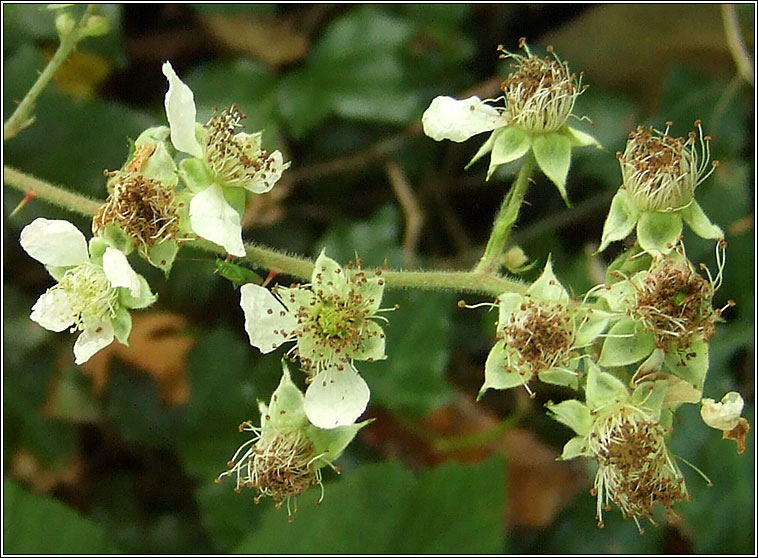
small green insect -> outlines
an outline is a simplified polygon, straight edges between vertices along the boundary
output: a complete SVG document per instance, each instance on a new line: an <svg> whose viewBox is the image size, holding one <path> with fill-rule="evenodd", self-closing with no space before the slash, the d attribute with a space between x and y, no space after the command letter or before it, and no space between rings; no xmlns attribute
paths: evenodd
<svg viewBox="0 0 758 558"><path fill-rule="evenodd" d="M218 259L216 261L215 272L232 282L235 288L247 283L253 283L260 284L263 280L258 274L247 268L228 260Z"/></svg>

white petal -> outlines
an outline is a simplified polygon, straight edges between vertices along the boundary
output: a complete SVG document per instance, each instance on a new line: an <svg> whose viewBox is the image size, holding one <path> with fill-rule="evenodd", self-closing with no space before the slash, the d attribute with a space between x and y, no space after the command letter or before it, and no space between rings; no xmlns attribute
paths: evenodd
<svg viewBox="0 0 758 558"><path fill-rule="evenodd" d="M114 338L114 332L110 321L104 321L89 327L82 332L77 339L74 346L75 363L79 365L84 363L93 355L110 344Z"/></svg>
<svg viewBox="0 0 758 558"><path fill-rule="evenodd" d="M329 429L344 425L351 425L365 411L370 397L370 391L366 383L353 366L345 364L341 369L333 366L315 376L305 394L305 412L310 422L320 428Z"/></svg>
<svg viewBox="0 0 758 558"><path fill-rule="evenodd" d="M70 222L63 220L50 220L43 218L37 218L23 229L20 236L20 244L28 254L45 265L56 266L73 266L86 262L89 258L86 239L82 233Z"/></svg>
<svg viewBox="0 0 758 558"><path fill-rule="evenodd" d="M190 88L180 80L169 62L164 62L162 70L169 82L169 88L165 97L165 108L171 132L171 139L174 146L177 150L198 157L203 158L202 148L195 135L196 111L193 94Z"/></svg>
<svg viewBox="0 0 758 558"><path fill-rule="evenodd" d="M248 282L240 288L241 298L240 304L245 315L245 329L248 334L251 345L257 348L264 354L273 351L290 338L297 324L297 320L268 289Z"/></svg>
<svg viewBox="0 0 758 558"><path fill-rule="evenodd" d="M729 431L736 427L739 422L744 404L744 400L738 392L729 392L722 398L721 402L717 403L712 399L707 398L702 400L701 415L705 423L709 426L713 428L725 431Z"/></svg>
<svg viewBox="0 0 758 558"><path fill-rule="evenodd" d="M267 160L271 162L268 169L265 168L257 173L253 182L245 186L249 191L260 194L270 191L282 175L285 168L282 154L277 150L272 153Z"/></svg>
<svg viewBox="0 0 758 558"><path fill-rule="evenodd" d="M129 288L131 295L136 298L140 298L141 284L138 274L132 269L124 253L117 249L108 247L103 255L103 269L106 276L113 287L120 287Z"/></svg>
<svg viewBox="0 0 758 558"><path fill-rule="evenodd" d="M445 96L439 96L434 99L422 116L422 122L425 134L437 141L447 139L457 142L462 142L477 134L495 129L506 125L505 120L495 108L485 103L476 96L463 100L459 100Z"/></svg>
<svg viewBox="0 0 758 558"><path fill-rule="evenodd" d="M75 320L75 316L69 304L67 295L63 289L57 288L53 288L41 295L32 308L30 319L34 321L46 329L57 332L63 331L72 325Z"/></svg>
<svg viewBox="0 0 758 558"><path fill-rule="evenodd" d="M198 193L191 199L189 212L191 225L195 233L204 238L224 247L229 254L240 257L245 256L246 252L242 241L240 216L235 209L230 206L224 197L222 188L217 184L213 184L209 187Z"/></svg>

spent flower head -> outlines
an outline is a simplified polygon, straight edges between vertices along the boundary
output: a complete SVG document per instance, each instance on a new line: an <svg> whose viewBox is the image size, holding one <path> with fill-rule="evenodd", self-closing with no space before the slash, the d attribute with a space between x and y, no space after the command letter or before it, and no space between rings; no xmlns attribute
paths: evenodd
<svg viewBox="0 0 758 558"><path fill-rule="evenodd" d="M245 256L245 251L241 236L241 217L245 204L245 191L259 194L267 192L273 187L289 164L284 164L282 154L277 150L270 154L261 147L261 134L235 133L245 116L235 105L214 114L205 126L196 123L196 111L193 92L178 77L169 62L165 62L162 69L170 84L165 99L166 114L170 125L171 140L176 150L192 156L180 162L179 172L186 186L194 193L189 206L190 223L196 234L222 246L233 256Z"/></svg>
<svg viewBox="0 0 758 558"><path fill-rule="evenodd" d="M694 198L696 187L708 178L718 165L717 161L710 162L710 138L703 134L701 122L696 121L697 133L691 131L687 138L674 138L669 135L670 121L663 132L650 128L639 127L630 133L625 152L616 154L620 161L623 183L613 200L604 226L600 250L604 250L611 242L625 238L636 228L638 242L643 249L649 252L668 253L674 247L682 229L682 220L686 221L695 233L704 238L711 239L723 238L723 231L716 225L712 224Z"/></svg>
<svg viewBox="0 0 758 558"><path fill-rule="evenodd" d="M278 509L285 503L291 520L297 509L297 499L312 485L320 485L322 492L319 503L323 497L323 490L321 469L327 465L337 470L333 464L357 433L368 421L358 424L351 424L328 430L318 428L309 422L305 414L303 394L292 382L287 365L283 361L283 376L268 405L260 402L261 426L254 426L251 420L240 424L240 432L252 432L252 437L241 445L228 464L229 469L217 477L217 483L225 477L233 477L236 482L235 491L239 493L244 488L250 488L256 491L255 503L265 497L273 498Z"/></svg>
<svg viewBox="0 0 758 558"><path fill-rule="evenodd" d="M561 458L565 460L587 455L597 462L597 470L592 492L597 498L597 518L599 526L603 527L603 512L609 510L611 502L617 505L625 518L632 517L639 528L639 520L647 518L652 521L653 511L658 503L670 512L676 503L688 497L683 475L674 461L667 447L667 438L671 430L663 424L662 407L669 385L667 381L645 382L637 386L632 392L617 378L588 360L587 367L586 403L573 400L546 404L552 417L574 430L578 434L566 444Z"/></svg>
<svg viewBox="0 0 758 558"><path fill-rule="evenodd" d="M114 338L127 345L131 327L131 319L128 309L143 308L150 305L155 299L146 281L131 268L124 253L96 237L91 240L88 247L85 237L74 225L66 221L38 218L21 231L20 244L28 254L42 263L58 283L41 295L33 307L30 318L48 330L59 332L69 328L72 332L81 331L74 345L75 364L83 364L94 354L111 343Z"/></svg>
<svg viewBox="0 0 758 558"><path fill-rule="evenodd" d="M459 143L481 132L493 132L471 161L467 167L485 155L491 153L490 164L487 175L487 180L500 165L519 159L531 149L540 168L557 187L563 198L568 203L565 185L571 157L571 148L598 144L591 136L568 126L568 119L572 114L577 97L587 88L581 84L581 76L571 73L567 64L548 48L552 56L539 58L531 52L522 38L520 44L527 56L506 52L500 45L501 57L513 60L512 71L501 85L504 106L493 106L499 99L482 100L474 96L462 101L445 96L436 97L422 116L425 134L439 142L445 138Z"/></svg>
<svg viewBox="0 0 758 558"><path fill-rule="evenodd" d="M485 365L485 381L480 391L480 397L488 388L505 389L522 385L531 393L528 383L536 377L547 383L578 387L578 366L583 357L581 349L589 345L607 327L608 319L606 312L584 309L570 303L569 295L556 278L549 260L542 274L529 288L525 294L506 293L498 297L499 316L498 325L498 341L490 352Z"/></svg>
<svg viewBox="0 0 758 558"><path fill-rule="evenodd" d="M384 286L380 270L371 273L351 264L344 269L322 251L315 264L310 285L275 288L275 294L263 287L253 284L241 286L241 305L245 314L245 327L252 345L265 353L273 351L285 342L294 341L295 345L290 352L292 356L297 356L309 376L310 385L306 393L306 411L311 422L325 429L351 423L365 410L369 397L369 389L353 365L353 361L371 361L385 359L385 335L377 320L383 320L380 307Z"/></svg>

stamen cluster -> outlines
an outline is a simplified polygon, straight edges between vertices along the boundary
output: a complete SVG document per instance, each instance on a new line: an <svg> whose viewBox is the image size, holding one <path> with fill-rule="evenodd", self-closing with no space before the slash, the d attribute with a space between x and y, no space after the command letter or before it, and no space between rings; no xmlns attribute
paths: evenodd
<svg viewBox="0 0 758 558"><path fill-rule="evenodd" d="M59 289L65 293L67 302L74 318L74 322L70 331L85 330L90 323L98 323L115 315L115 308L118 304L118 292L111 284L104 272L102 267L89 263L84 263L66 271L56 286L50 290L55 290Z"/></svg>
<svg viewBox="0 0 758 558"><path fill-rule="evenodd" d="M113 183L113 190L94 218L92 228L94 234L101 233L111 223L117 224L126 235L135 241L138 246L151 247L167 239L175 239L179 231L179 219L178 212L184 204L177 200L174 189L164 185L159 180L148 178L139 173L114 173L107 174L115 179Z"/></svg>
<svg viewBox="0 0 758 558"><path fill-rule="evenodd" d="M276 161L264 150L260 146L260 140L255 141L253 135L245 135L245 139L235 135L235 131L243 126L240 122L247 117L239 109L235 103L218 114L216 111L205 126L208 133L205 139L203 149L206 162L217 180L224 186L244 187L264 175L263 185L267 191L273 184L267 181L265 175L274 174Z"/></svg>
<svg viewBox="0 0 758 558"><path fill-rule="evenodd" d="M497 49L502 52L500 58L512 58L517 62L511 66L515 71L510 73L501 86L505 99L505 109L503 113L509 123L513 123L519 127L534 133L557 131L564 126L573 110L577 98L587 87L581 85L582 76L570 73L567 63L560 60L551 47L547 49L554 56L542 58L532 55L525 43L525 39L521 39L518 45L526 51L527 56L509 53L500 45Z"/></svg>
<svg viewBox="0 0 758 558"><path fill-rule="evenodd" d="M668 122L665 130L661 132L651 127L647 128L640 126L630 133L625 151L616 153L621 165L624 187L629 193L636 205L643 211L673 211L685 207L693 200L695 188L708 177L718 162L714 161L709 171L708 165L710 157L709 136L703 136L701 125L699 121L695 123L699 130L700 153L694 148L698 136L692 131L687 138L673 138L668 135L672 123Z"/></svg>
<svg viewBox="0 0 758 558"><path fill-rule="evenodd" d="M686 260L677 261L671 258L665 258L660 264L649 272L635 289L633 316L641 321L645 328L653 332L656 346L666 349L672 345L679 350L689 348L695 336L707 341L716 329L714 323L717 316L712 307L713 284L694 271Z"/></svg>
<svg viewBox="0 0 758 558"><path fill-rule="evenodd" d="M589 436L589 450L599 466L593 489L597 496L597 517L599 526L603 527L602 512L609 509L608 501L614 502L620 509L624 517L632 516L639 527L639 518L652 518L652 511L656 503L670 511L676 503L688 498L684 479L669 456L665 443L665 428L655 421L643 410L631 405L623 405L596 418Z"/></svg>
<svg viewBox="0 0 758 558"><path fill-rule="evenodd" d="M572 357L572 347L574 339L574 322L564 305L528 299L521 304L519 311L512 314L499 335L505 339L507 345L518 352L519 360L516 364L521 375L531 372L530 379L541 371L565 366Z"/></svg>

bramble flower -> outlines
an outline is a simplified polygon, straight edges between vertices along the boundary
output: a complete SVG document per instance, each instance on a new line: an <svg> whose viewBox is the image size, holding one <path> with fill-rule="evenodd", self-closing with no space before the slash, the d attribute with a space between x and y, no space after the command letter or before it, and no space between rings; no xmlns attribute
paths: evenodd
<svg viewBox="0 0 758 558"><path fill-rule="evenodd" d="M675 375L688 382L701 392L708 365L708 340L715 330L715 324L724 309L715 310L712 306L713 293L720 287L724 245L717 245L718 276L706 278L696 272L682 253L674 252L654 261L650 269L639 272L630 278L616 283L597 295L613 310L625 315L610 328L604 342L599 361L600 366L613 367L629 365L647 358L640 366L641 370L657 370Z"/></svg>
<svg viewBox="0 0 758 558"><path fill-rule="evenodd" d="M171 128L171 141L177 150L193 156L180 162L179 173L186 185L194 194L190 203L189 214L191 225L196 234L224 247L228 253L238 257L246 255L241 235L241 218L245 203L245 190L260 194L271 190L289 164L284 164L282 155L278 150L268 154L261 146L261 134L234 133L245 117L235 105L213 115L205 126L195 124L196 110L192 91L177 76L169 62L164 62L162 69L170 84L165 99L166 114Z"/></svg>
<svg viewBox="0 0 758 558"><path fill-rule="evenodd" d="M528 383L535 377L546 383L578 387L578 367L582 356L580 349L591 344L607 325L608 317L606 312L580 309L570 305L568 294L558 281L553 273L549 259L543 273L527 290L526 294L506 293L498 297L499 314L498 327L498 341L490 352L485 365L485 381L479 393L480 398L488 388L506 389L522 385L531 393Z"/></svg>
<svg viewBox="0 0 758 558"><path fill-rule="evenodd" d="M38 218L21 231L20 244L30 256L44 264L48 271L59 283L42 294L33 307L30 318L46 329L57 332L70 328L71 332L82 331L74 344L75 364L83 364L94 354L111 343L114 337L127 346L131 327L131 319L128 309L144 308L156 300L144 278L133 271L123 253L96 237L91 240L88 248L85 236L68 221Z"/></svg>
<svg viewBox="0 0 758 558"><path fill-rule="evenodd" d="M297 498L312 485L320 485L322 493L318 503L323 499L323 490L321 469L327 465L337 470L333 463L341 454L360 429L371 421L341 426L327 430L318 428L309 422L304 411L304 396L291 380L288 368L283 361L283 374L279 385L272 396L269 405L260 402L261 426L256 428L250 420L240 425L240 431L253 432L253 437L241 446L228 464L229 469L217 477L216 483L228 476L236 479L235 491L239 493L244 487L256 490L255 503L267 496L272 498L279 509L285 501L291 522L297 509Z"/></svg>
<svg viewBox="0 0 758 558"><path fill-rule="evenodd" d="M568 200L565 185L571 157L571 148L598 144L591 136L567 125L577 98L588 86L581 86L581 76L570 73L568 66L548 47L553 56L542 59L531 53L523 38L518 45L526 51L526 56L507 52L500 46L501 58L514 59L514 70L501 85L505 107L498 107L488 104L497 100L482 100L476 96L463 100L440 96L434 99L423 115L422 122L425 134L437 141L445 139L462 142L479 133L494 131L467 166L471 165L486 154L491 153L490 163L487 175L488 180L498 166L519 159L531 149L540 168L557 187L567 204Z"/></svg>
<svg viewBox="0 0 758 558"><path fill-rule="evenodd" d="M290 287L277 287L274 294L266 288L253 284L241 286L241 305L245 314L245 327L252 345L265 353L271 352L287 341L296 341L291 353L299 358L301 363L310 376L305 398L305 409L310 421L321 428L328 428L351 423L366 409L370 394L368 387L353 365L352 361L371 361L385 359L385 334L377 322L384 286L379 269L372 276L358 267L348 266L345 270L322 252L316 261L310 285Z"/></svg>
<svg viewBox="0 0 758 558"><path fill-rule="evenodd" d="M646 382L640 385L631 393L620 380L588 361L586 403L570 400L555 404L548 402L547 407L551 416L574 430L578 434L565 445L561 459L568 460L580 456L588 456L595 460L598 466L592 491L597 497L597 518L599 527L603 527L603 511L609 511L611 501L618 506L625 518L631 516L642 533L638 520L647 518L652 522L652 513L656 503L670 511L676 503L689 498L683 476L666 446L666 438L671 429L662 424L662 408L668 385L666 381Z"/></svg>
<svg viewBox="0 0 758 558"><path fill-rule="evenodd" d="M650 128L639 127L630 133L624 153L618 153L623 179L623 183L612 201L610 210L605 222L599 251L603 250L613 241L624 239L636 228L638 242L645 251L666 254L674 248L682 230L683 219L700 238L717 239L724 237L723 231L710 221L694 198L695 188L712 174L718 162L710 163L710 138L703 135L701 121L695 121L699 133L691 132L686 140L669 136L670 121L663 132Z"/></svg>

